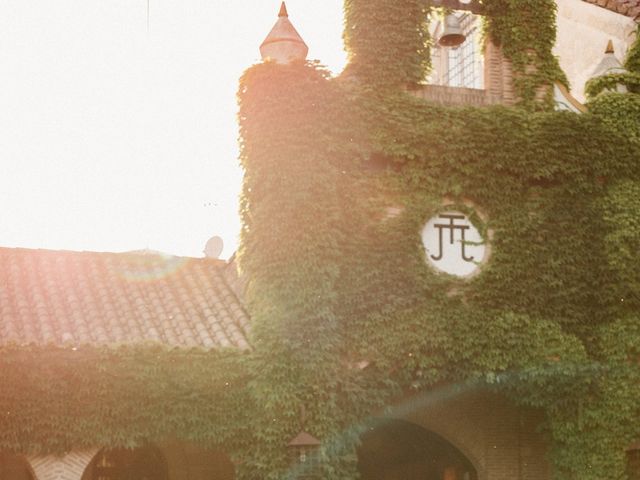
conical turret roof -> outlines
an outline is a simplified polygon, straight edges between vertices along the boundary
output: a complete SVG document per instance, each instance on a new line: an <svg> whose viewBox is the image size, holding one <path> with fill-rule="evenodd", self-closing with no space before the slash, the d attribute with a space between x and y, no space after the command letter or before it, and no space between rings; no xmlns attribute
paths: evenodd
<svg viewBox="0 0 640 480"><path fill-rule="evenodd" d="M604 56L598 65L594 70L590 78L594 78L610 74L614 74L627 73L620 61L617 58L614 51L613 42L609 40Z"/></svg>
<svg viewBox="0 0 640 480"><path fill-rule="evenodd" d="M289 19L285 2L282 2L279 13L278 19L272 29L263 42L260 47L261 56L263 60L273 60L279 63L287 64L296 61L303 61L307 58L308 47Z"/></svg>

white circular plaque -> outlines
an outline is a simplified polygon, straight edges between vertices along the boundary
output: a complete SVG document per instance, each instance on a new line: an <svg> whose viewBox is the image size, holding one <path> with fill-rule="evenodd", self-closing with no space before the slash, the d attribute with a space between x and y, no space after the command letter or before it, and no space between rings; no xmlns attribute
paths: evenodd
<svg viewBox="0 0 640 480"><path fill-rule="evenodd" d="M456 211L447 211L439 213L428 221L422 232L422 238L428 262L439 270L455 276L465 277L474 273L485 260L486 246L478 230L469 219L466 214Z"/></svg>

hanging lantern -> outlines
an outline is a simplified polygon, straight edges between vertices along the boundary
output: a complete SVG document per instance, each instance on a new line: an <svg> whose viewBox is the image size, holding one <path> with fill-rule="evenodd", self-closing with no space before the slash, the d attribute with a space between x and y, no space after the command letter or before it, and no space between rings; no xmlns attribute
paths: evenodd
<svg viewBox="0 0 640 480"><path fill-rule="evenodd" d="M288 447L292 465L299 474L297 478L301 480L309 480L318 478L318 463L317 452L321 444L321 442L307 432L301 431L294 439L289 442Z"/></svg>
<svg viewBox="0 0 640 480"><path fill-rule="evenodd" d="M444 30L438 41L439 45L445 47L456 47L460 45L465 41L466 37L463 32L462 28L458 19L454 14L450 13L444 16Z"/></svg>

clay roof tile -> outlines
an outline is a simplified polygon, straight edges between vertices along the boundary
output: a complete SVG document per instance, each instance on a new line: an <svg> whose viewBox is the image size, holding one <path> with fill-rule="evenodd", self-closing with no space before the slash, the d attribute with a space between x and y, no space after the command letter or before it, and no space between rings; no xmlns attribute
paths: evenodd
<svg viewBox="0 0 640 480"><path fill-rule="evenodd" d="M640 22L640 0L582 0L584 1L623 15L633 18L638 22Z"/></svg>
<svg viewBox="0 0 640 480"><path fill-rule="evenodd" d="M39 344L48 342L86 344L142 343L148 341L161 342L173 347L203 347L207 349L230 346L245 349L249 346L242 326L250 322L238 299L226 283L224 272L227 265L220 260L183 258L145 252L113 253L77 252L0 248L0 344L10 342Z"/></svg>

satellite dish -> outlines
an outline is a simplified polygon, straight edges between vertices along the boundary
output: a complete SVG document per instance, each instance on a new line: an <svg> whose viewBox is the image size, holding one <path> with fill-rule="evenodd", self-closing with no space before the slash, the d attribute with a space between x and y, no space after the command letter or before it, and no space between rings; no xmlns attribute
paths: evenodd
<svg viewBox="0 0 640 480"><path fill-rule="evenodd" d="M215 259L219 258L224 246L222 238L218 236L214 236L208 240L205 246L204 253L207 258L215 258Z"/></svg>

